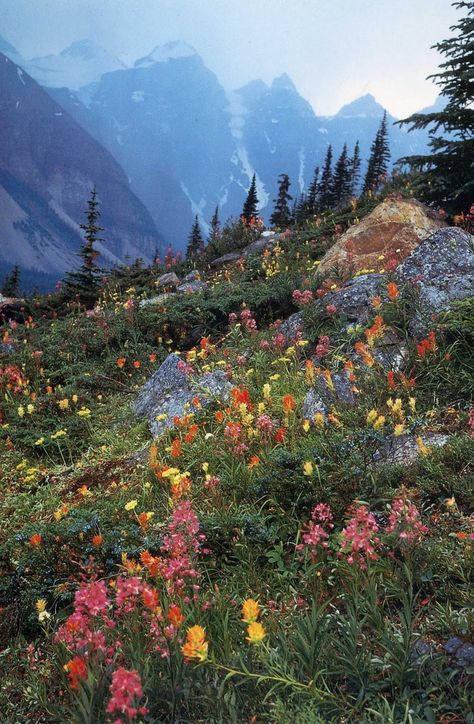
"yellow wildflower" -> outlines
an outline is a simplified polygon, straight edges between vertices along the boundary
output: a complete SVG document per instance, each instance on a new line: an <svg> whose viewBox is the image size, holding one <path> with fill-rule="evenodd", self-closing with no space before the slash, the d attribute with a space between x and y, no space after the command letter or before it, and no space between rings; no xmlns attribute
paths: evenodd
<svg viewBox="0 0 474 724"><path fill-rule="evenodd" d="M312 476L313 472L313 466L311 462L310 461L306 461L303 466L303 472L305 476Z"/></svg>
<svg viewBox="0 0 474 724"><path fill-rule="evenodd" d="M252 644L258 644L262 642L266 635L265 629L261 623L257 622L253 622L248 625L247 630L248 636L246 637L248 642Z"/></svg>
<svg viewBox="0 0 474 724"><path fill-rule="evenodd" d="M256 600L250 598L245 600L242 606L242 620L246 623L250 623L254 622L258 619L260 612L260 606Z"/></svg>
<svg viewBox="0 0 474 724"><path fill-rule="evenodd" d="M128 511L134 510L138 504L138 501L135 499L126 503L124 507L125 510Z"/></svg>

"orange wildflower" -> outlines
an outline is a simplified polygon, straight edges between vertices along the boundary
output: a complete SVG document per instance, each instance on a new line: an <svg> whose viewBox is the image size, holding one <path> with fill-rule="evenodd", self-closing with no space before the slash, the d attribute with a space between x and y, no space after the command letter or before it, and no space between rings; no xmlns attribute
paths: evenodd
<svg viewBox="0 0 474 724"><path fill-rule="evenodd" d="M286 437L286 432L285 428L281 427L276 430L275 439L277 443L280 443L285 441Z"/></svg>
<svg viewBox="0 0 474 724"><path fill-rule="evenodd" d="M140 554L140 560L143 565L147 568L152 576L157 575L159 570L160 558L153 556L147 549Z"/></svg>
<svg viewBox="0 0 474 724"><path fill-rule="evenodd" d="M192 443L195 438L197 434L199 429L197 424L193 424L189 429L184 438L186 443Z"/></svg>
<svg viewBox="0 0 474 724"><path fill-rule="evenodd" d="M157 357L156 353L150 353L148 357L149 361L152 363L156 362L157 358Z"/></svg>
<svg viewBox="0 0 474 724"><path fill-rule="evenodd" d="M181 648L182 653L186 659L196 659L202 662L206 660L208 653L208 643L205 637L205 629L199 625L195 625L189 629L186 634L186 642Z"/></svg>
<svg viewBox="0 0 474 724"><path fill-rule="evenodd" d="M150 610L154 610L158 607L159 603L159 599L157 590L153 588L145 588L142 592L142 599L145 606Z"/></svg>
<svg viewBox="0 0 474 724"><path fill-rule="evenodd" d="M141 366L141 362L138 360L134 360L132 364L135 369L139 369Z"/></svg>
<svg viewBox="0 0 474 724"><path fill-rule="evenodd" d="M387 285L387 291L390 301L395 301L399 296L399 291L397 285L393 282L389 282Z"/></svg>
<svg viewBox="0 0 474 724"><path fill-rule="evenodd" d="M182 614L181 609L178 605L170 605L167 615L167 619L169 623L173 625L177 628L179 628L185 620L185 616Z"/></svg>
<svg viewBox="0 0 474 724"><path fill-rule="evenodd" d="M393 371L389 371L387 374L387 382L389 389L394 390L396 387L395 375Z"/></svg>
<svg viewBox="0 0 474 724"><path fill-rule="evenodd" d="M282 397L283 408L286 414L294 410L296 406L296 402L294 398L291 394L287 394Z"/></svg>
<svg viewBox="0 0 474 724"><path fill-rule="evenodd" d="M254 622L258 619L260 612L260 607L257 601L250 598L245 600L242 606L242 620L246 623L250 623Z"/></svg>
<svg viewBox="0 0 474 724"><path fill-rule="evenodd" d="M92 544L96 547L100 547L102 544L103 540L103 536L99 534L95 535L94 535L92 539Z"/></svg>
<svg viewBox="0 0 474 724"><path fill-rule="evenodd" d="M124 367L126 363L126 359L122 357L116 360L116 364L119 368L123 368Z"/></svg>
<svg viewBox="0 0 474 724"><path fill-rule="evenodd" d="M219 423L221 423L222 422L224 418L224 414L221 409L215 412L215 420Z"/></svg>
<svg viewBox="0 0 474 724"><path fill-rule="evenodd" d="M382 300L380 296L376 295L378 296L374 296L371 300L371 305L374 309L378 309L380 308L382 304Z"/></svg>
<svg viewBox="0 0 474 724"><path fill-rule="evenodd" d="M249 468L250 469L259 465L260 464L260 460L258 456L254 455L255 456L251 456L248 466Z"/></svg>
<svg viewBox="0 0 474 724"><path fill-rule="evenodd" d="M42 538L41 534L33 534L29 539L29 543L34 547L38 547L40 546L42 542Z"/></svg>
<svg viewBox="0 0 474 724"><path fill-rule="evenodd" d="M383 332L384 326L384 321L382 315L377 315L372 326L366 329L364 333L368 342L371 347L376 339Z"/></svg>
<svg viewBox="0 0 474 724"><path fill-rule="evenodd" d="M173 458L177 458L181 456L182 452L182 448L181 443L179 438L175 438L172 443L171 448L171 455Z"/></svg>
<svg viewBox="0 0 474 724"><path fill-rule="evenodd" d="M79 681L87 679L88 673L86 662L84 658L80 656L76 656L65 664L64 668L68 673L70 684L70 688L74 690L78 689Z"/></svg>

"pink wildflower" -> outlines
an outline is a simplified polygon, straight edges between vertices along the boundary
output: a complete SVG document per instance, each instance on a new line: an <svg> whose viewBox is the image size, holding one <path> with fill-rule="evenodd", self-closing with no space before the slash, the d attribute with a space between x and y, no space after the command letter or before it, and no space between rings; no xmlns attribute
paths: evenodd
<svg viewBox="0 0 474 724"><path fill-rule="evenodd" d="M341 531L342 541L339 555L347 555L347 560L349 564L358 564L361 569L367 568L367 559L372 560L377 560L376 547L380 544L380 540L376 535L379 529L378 525L373 514L369 512L366 506L362 505L356 509L355 514L349 521L348 525Z"/></svg>
<svg viewBox="0 0 474 724"><path fill-rule="evenodd" d="M143 691L140 676L135 670L129 671L122 667L120 667L113 672L110 688L111 697L106 708L107 713L121 715L126 717L130 721L134 720L138 714L143 717L148 713L148 709L144 706L138 706L138 702L143 696ZM122 718L114 721L114 724L122 723Z"/></svg>
<svg viewBox="0 0 474 724"><path fill-rule="evenodd" d="M412 543L420 539L424 533L428 532L428 528L421 523L419 519L419 512L416 506L403 498L399 498L393 501L391 510L389 516L389 523L387 529L387 533L396 533L399 539L408 543Z"/></svg>

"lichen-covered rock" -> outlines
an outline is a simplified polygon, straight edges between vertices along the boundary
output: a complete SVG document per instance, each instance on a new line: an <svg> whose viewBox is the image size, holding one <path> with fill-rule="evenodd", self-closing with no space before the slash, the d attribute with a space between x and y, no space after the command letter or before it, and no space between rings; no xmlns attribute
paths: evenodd
<svg viewBox="0 0 474 724"><path fill-rule="evenodd" d="M322 259L318 271L323 274L330 274L335 267L345 279L365 269L379 271L384 268L387 260L393 255L398 260L404 259L417 247L422 240L446 224L440 219L431 210L415 200L405 199L387 198L357 224L349 228L328 251Z"/></svg>
<svg viewBox="0 0 474 724"><path fill-rule="evenodd" d="M348 321L364 324L374 313L371 301L374 297L381 294L382 288L385 282L384 276L377 273L372 273L355 277L346 283L342 288L326 294L322 299L316 301L313 307L314 313L322 315L327 315L326 308L330 305L336 308L336 314L347 318Z"/></svg>
<svg viewBox="0 0 474 724"><path fill-rule="evenodd" d="M310 420L314 419L316 413L321 413L326 417L329 408L336 404L354 405L356 402L352 386L347 373L345 371L341 373L336 373L331 376L331 382L328 381L324 375L319 375L305 397L302 408L302 413L303 417Z"/></svg>
<svg viewBox="0 0 474 724"><path fill-rule="evenodd" d="M414 333L421 333L431 325L433 315L447 309L453 301L464 299L474 294L474 237L461 229L449 227L438 231L422 242L415 251L400 264L395 272L396 280L399 285L415 285L418 299L410 311L413 316L411 328Z"/></svg>
<svg viewBox="0 0 474 724"><path fill-rule="evenodd" d="M179 277L173 272L169 272L160 276L155 282L155 286L159 288L168 287L175 287L179 285L180 281Z"/></svg>
<svg viewBox="0 0 474 724"><path fill-rule="evenodd" d="M197 376L187 375L180 367L180 357L173 353L168 356L160 367L142 387L132 405L133 412L139 417L147 417L151 432L156 436L173 427L173 418L177 416L181 417L191 410L191 401L197 397L203 407L213 400L225 400L229 396L231 385L225 377L223 371L218 371Z"/></svg>
<svg viewBox="0 0 474 724"><path fill-rule="evenodd" d="M417 442L417 436L411 433L407 433L399 436L388 435L379 449L374 454L373 459L375 463L411 465L421 454L420 448ZM448 442L449 436L445 434L432 432L425 432L420 435L423 445L429 448L444 446Z"/></svg>
<svg viewBox="0 0 474 724"><path fill-rule="evenodd" d="M195 293L201 291L206 288L206 283L199 280L184 282L177 287L177 291L183 293L188 293L186 294Z"/></svg>
<svg viewBox="0 0 474 724"><path fill-rule="evenodd" d="M201 276L200 272L196 270L192 270L183 278L183 282L190 282L199 281L201 280Z"/></svg>
<svg viewBox="0 0 474 724"><path fill-rule="evenodd" d="M295 338L298 333L303 331L303 316L302 312L296 312L288 318L279 326L278 331L282 333L286 338L290 340Z"/></svg>
<svg viewBox="0 0 474 724"><path fill-rule="evenodd" d="M175 296L175 293L163 293L147 299L143 299L139 301L139 306L143 308L144 307L158 305L163 304L171 297Z"/></svg>
<svg viewBox="0 0 474 724"><path fill-rule="evenodd" d="M235 262L241 258L241 254L237 252L230 252L226 254L211 261L210 264L211 267L216 267L221 266L225 264Z"/></svg>

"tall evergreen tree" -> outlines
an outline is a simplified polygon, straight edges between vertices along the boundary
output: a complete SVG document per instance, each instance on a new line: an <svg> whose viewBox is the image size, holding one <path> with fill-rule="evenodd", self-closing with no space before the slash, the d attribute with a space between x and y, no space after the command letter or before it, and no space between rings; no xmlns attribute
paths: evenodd
<svg viewBox="0 0 474 724"><path fill-rule="evenodd" d="M388 171L390 158L390 152L388 135L386 111L384 115L371 147L371 150L363 186L362 193L366 194L372 191L377 191Z"/></svg>
<svg viewBox="0 0 474 724"><path fill-rule="evenodd" d="M351 179L350 160L348 156L347 145L344 144L342 151L335 166L332 186L333 202L336 206L347 202L350 196L351 184Z"/></svg>
<svg viewBox="0 0 474 724"><path fill-rule="evenodd" d="M315 215L317 212L317 207L318 189L320 170L318 166L314 170L313 178L308 189L306 200L306 218Z"/></svg>
<svg viewBox="0 0 474 724"><path fill-rule="evenodd" d="M397 123L410 125L410 130L425 128L429 128L431 155L408 156L400 159L398 163L405 163L415 170L422 171L420 188L426 199L442 204L451 212L467 210L474 197L474 50L474 0L460 0L452 3L453 7L466 12L464 16L449 30L456 31L454 36L432 46L446 58L439 66L439 72L430 76L441 89L441 96L447 99L447 104L442 111L425 114L415 114Z"/></svg>
<svg viewBox="0 0 474 724"><path fill-rule="evenodd" d="M103 228L98 225L100 214L96 188L94 185L87 204L86 218L88 222L79 226L84 232L84 242L78 254L82 258L82 263L78 270L69 271L63 285L63 295L68 299L76 299L88 308L92 308L98 299L103 272L95 262L99 254L93 244L103 240L99 235Z"/></svg>
<svg viewBox="0 0 474 724"><path fill-rule="evenodd" d="M333 154L331 145L329 145L324 162L321 178L318 190L318 205L319 209L324 210L331 208L333 204L333 194L332 183L333 179L332 174L332 162Z"/></svg>
<svg viewBox="0 0 474 724"><path fill-rule="evenodd" d="M272 226L285 227L289 225L292 216L288 202L294 198L289 194L290 180L288 174L279 174L279 186L277 199L274 199L275 207L270 219L270 223Z"/></svg>
<svg viewBox="0 0 474 724"><path fill-rule="evenodd" d="M204 250L205 245L198 219L198 215L196 215L189 237L188 242L186 253L186 260L193 260L197 258Z"/></svg>
<svg viewBox="0 0 474 724"><path fill-rule="evenodd" d="M11 271L11 272L6 274L2 284L1 293L6 297L18 297L20 294L20 268L16 263Z"/></svg>
<svg viewBox="0 0 474 724"><path fill-rule="evenodd" d="M244 220L248 223L252 218L257 216L257 209L259 201L257 195L256 181L256 177L255 172L252 179L251 185L248 192L246 200L243 207L242 216Z"/></svg>
<svg viewBox="0 0 474 724"><path fill-rule="evenodd" d="M359 188L361 168L361 162L359 141L357 139L354 149L353 155L350 161L350 195L352 196L357 195Z"/></svg>
<svg viewBox="0 0 474 724"><path fill-rule="evenodd" d="M210 232L208 240L208 243L211 244L217 240L221 236L221 231L219 215L219 208L220 207L216 206L215 211L211 220L210 225Z"/></svg>

